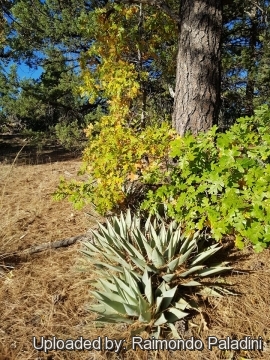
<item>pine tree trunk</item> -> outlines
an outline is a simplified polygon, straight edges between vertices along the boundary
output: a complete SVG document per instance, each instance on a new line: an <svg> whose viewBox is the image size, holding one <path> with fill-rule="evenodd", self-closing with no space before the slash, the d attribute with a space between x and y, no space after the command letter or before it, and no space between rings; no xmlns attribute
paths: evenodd
<svg viewBox="0 0 270 360"><path fill-rule="evenodd" d="M189 131L196 135L199 132L208 130L213 124L217 123L220 101L220 56L222 21L222 0L181 0L180 7L179 44L177 63L176 84L174 104L173 125L176 130L181 136Z"/></svg>

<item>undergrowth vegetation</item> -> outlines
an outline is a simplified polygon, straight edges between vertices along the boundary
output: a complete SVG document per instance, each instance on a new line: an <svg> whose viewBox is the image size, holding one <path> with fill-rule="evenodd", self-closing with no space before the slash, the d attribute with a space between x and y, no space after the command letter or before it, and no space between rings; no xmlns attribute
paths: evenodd
<svg viewBox="0 0 270 360"><path fill-rule="evenodd" d="M83 160L84 162L80 174L88 174L88 179L84 182L73 181L69 183L62 179L56 195L57 199L68 197L78 208L88 203L93 203L102 214L108 211L119 211L131 206L136 197L130 193L130 183L137 182L142 176L142 174L151 172L151 177L153 177L156 170L166 165L169 153L170 146L170 142L174 137L174 133L165 122L161 127L148 127L141 132L137 132L132 129L119 124L115 126L106 126L100 132L96 133L92 131L89 139L89 143L84 151ZM135 196L138 186L134 188Z"/></svg>
<svg viewBox="0 0 270 360"><path fill-rule="evenodd" d="M101 213L121 211L132 205L128 200L136 198L130 196L127 185L132 183L134 192L144 186L139 205L148 213L157 213L163 207L170 218L181 222L186 234L200 230L206 230L218 241L225 235L233 235L237 246L242 249L247 244L252 244L257 252L268 246L270 239L270 127L269 123L270 111L266 105L255 111L254 117L241 118L225 133L218 133L216 126L206 133L201 133L197 136L189 135L180 138L166 125L159 127L148 127L138 134L130 128L121 126L103 129L101 134L89 133L89 143L84 153L83 173L88 175L88 180L80 183L75 181L68 182L63 179L54 198L60 199L66 197L79 207L91 201Z"/></svg>
<svg viewBox="0 0 270 360"><path fill-rule="evenodd" d="M174 219L183 221L186 230L203 229L208 228L214 238L219 241L225 234L235 235L235 244L242 249L247 241L252 243L256 251L260 251L267 246L270 241L270 141L269 125L270 111L265 105L252 117L241 118L225 133L217 133L216 127L205 134L199 134L196 138L191 135L181 138L177 138L171 142L171 157L177 160L177 164L171 167L166 176L161 170L158 182L163 184L154 191L149 191L142 208L154 211L161 202L166 204L168 214Z"/></svg>

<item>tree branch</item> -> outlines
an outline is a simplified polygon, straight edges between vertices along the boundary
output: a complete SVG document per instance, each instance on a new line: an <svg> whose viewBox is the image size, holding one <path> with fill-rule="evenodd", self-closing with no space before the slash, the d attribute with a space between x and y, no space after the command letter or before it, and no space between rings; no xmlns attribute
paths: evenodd
<svg viewBox="0 0 270 360"><path fill-rule="evenodd" d="M178 24L179 22L179 16L172 11L172 9L161 0L118 0L114 2L121 4L122 3L131 5L132 4L143 4L147 5L154 6L161 10L167 15L175 22Z"/></svg>

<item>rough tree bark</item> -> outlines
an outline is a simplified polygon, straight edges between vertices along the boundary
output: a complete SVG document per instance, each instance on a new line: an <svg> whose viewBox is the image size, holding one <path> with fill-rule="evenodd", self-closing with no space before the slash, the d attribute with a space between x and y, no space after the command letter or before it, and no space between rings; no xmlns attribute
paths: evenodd
<svg viewBox="0 0 270 360"><path fill-rule="evenodd" d="M189 131L195 135L199 132L208 130L211 126L217 122L220 103L220 57L222 22L222 0L180 0L179 44L178 49L176 81L174 104L173 125L176 130L181 136Z"/></svg>

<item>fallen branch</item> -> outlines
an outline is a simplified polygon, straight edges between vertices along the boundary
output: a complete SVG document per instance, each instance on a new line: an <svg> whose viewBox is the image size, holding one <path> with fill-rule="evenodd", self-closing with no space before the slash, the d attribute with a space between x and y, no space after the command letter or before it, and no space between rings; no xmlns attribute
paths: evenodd
<svg viewBox="0 0 270 360"><path fill-rule="evenodd" d="M74 244L79 241L85 241L90 239L91 237L90 233L86 233L84 234L67 238L53 242L45 243L35 246L26 249L20 252L7 253L5 254L0 255L0 260L5 260L9 259L9 261L14 258L15 262L17 262L22 260L26 258L27 256L31 255L47 250L52 249L56 249L64 247L67 247Z"/></svg>
<svg viewBox="0 0 270 360"><path fill-rule="evenodd" d="M43 243L43 244L32 247L29 248L23 251L22 250L22 254L30 255L44 251L50 249L57 249L62 247L66 247L74 244L78 241L81 241L88 240L90 236L86 234L82 234L82 235L75 236L73 237L67 238L53 242L47 243Z"/></svg>

